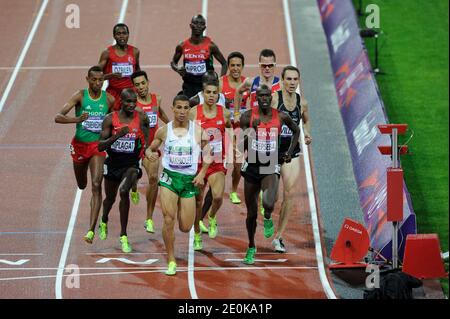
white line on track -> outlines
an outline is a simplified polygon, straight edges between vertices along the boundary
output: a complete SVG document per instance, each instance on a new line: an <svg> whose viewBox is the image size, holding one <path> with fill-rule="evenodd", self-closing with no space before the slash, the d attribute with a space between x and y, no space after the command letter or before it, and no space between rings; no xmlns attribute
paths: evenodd
<svg viewBox="0 0 450 319"><path fill-rule="evenodd" d="M42 253L4 253L0 254L0 256L36 256L45 255Z"/></svg>
<svg viewBox="0 0 450 319"><path fill-rule="evenodd" d="M78 187L77 189L74 202L72 209L71 216L65 238L64 244L59 263L55 284L55 293L56 299L62 299L62 278L67 257L73 232L81 198L82 192ZM123 0L119 16L118 23L123 23L128 5L128 0Z"/></svg>
<svg viewBox="0 0 450 319"><path fill-rule="evenodd" d="M41 6L34 22L31 30L28 36L25 44L20 54L17 62L13 72L0 102L0 113L1 113L5 103L14 84L16 78L30 46L40 22L48 3L48 0L44 0L41 4Z"/></svg>
<svg viewBox="0 0 450 319"><path fill-rule="evenodd" d="M323 257L319 226L318 223L318 215L315 200L315 196L312 179L312 171L310 163L308 147L304 144L304 139L301 139L302 143L302 148L305 152L303 157L304 161L308 192L308 196L310 205L311 215L315 245L316 255L321 283L328 298L331 299L337 299L332 288L331 287L326 274ZM286 30L291 64L297 66L293 36L290 12L288 0L283 0L283 6Z"/></svg>

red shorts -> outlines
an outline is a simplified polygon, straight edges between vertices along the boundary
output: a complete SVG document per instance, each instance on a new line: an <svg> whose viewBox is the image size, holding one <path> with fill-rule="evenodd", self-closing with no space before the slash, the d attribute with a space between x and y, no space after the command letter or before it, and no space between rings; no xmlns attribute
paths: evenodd
<svg viewBox="0 0 450 319"><path fill-rule="evenodd" d="M115 101L113 107L113 111L117 111L120 110L121 100L120 96L123 89L109 87L108 85L108 88L105 90L115 98Z"/></svg>
<svg viewBox="0 0 450 319"><path fill-rule="evenodd" d="M205 182L207 182L208 178L212 175L219 172L223 172L225 176L227 172L227 170L224 165L226 164L224 163L216 163L214 162L209 166L205 175ZM198 172L201 170L202 166L200 163L198 170Z"/></svg>
<svg viewBox="0 0 450 319"><path fill-rule="evenodd" d="M101 156L106 157L106 151L100 152L98 149L98 141L92 142L82 142L78 141L74 138L69 146L72 158L74 162L79 163L84 163L90 160L91 157L96 156Z"/></svg>

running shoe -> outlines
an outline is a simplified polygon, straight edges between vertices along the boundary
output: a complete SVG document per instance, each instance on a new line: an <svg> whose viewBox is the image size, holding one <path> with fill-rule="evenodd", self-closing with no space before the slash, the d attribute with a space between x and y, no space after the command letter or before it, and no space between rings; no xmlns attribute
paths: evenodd
<svg viewBox="0 0 450 319"><path fill-rule="evenodd" d="M201 233L195 233L194 231L194 241L193 248L195 251L202 250L202 240Z"/></svg>
<svg viewBox="0 0 450 319"><path fill-rule="evenodd" d="M241 200L236 192L231 192L229 198L230 196L230 201L234 204L240 204L241 202Z"/></svg>
<svg viewBox="0 0 450 319"><path fill-rule="evenodd" d="M251 265L252 263L253 265L255 261L256 247L251 247L247 249L247 252L245 258L243 259L243 263Z"/></svg>
<svg viewBox="0 0 450 319"><path fill-rule="evenodd" d="M84 239L87 243L92 244L94 237L94 232L92 231L88 231L84 237Z"/></svg>
<svg viewBox="0 0 450 319"><path fill-rule="evenodd" d="M138 204L140 200L140 196L138 191L134 192L132 191L130 192L131 198L131 202L132 200L133 204L137 205Z"/></svg>
<svg viewBox="0 0 450 319"><path fill-rule="evenodd" d="M216 217L212 217L208 216L209 226L209 231L208 233L210 238L214 238L216 237L218 232L217 223L217 219Z"/></svg>
<svg viewBox="0 0 450 319"><path fill-rule="evenodd" d="M201 221L199 222L200 230L202 233L208 233L209 231L209 229L204 225L203 221Z"/></svg>
<svg viewBox="0 0 450 319"><path fill-rule="evenodd" d="M273 247L276 252L282 253L286 252L285 246L283 242L282 243L282 238L275 238L272 242Z"/></svg>
<svg viewBox="0 0 450 319"><path fill-rule="evenodd" d="M101 240L105 240L107 239L108 229L107 223L100 221L99 228L99 237Z"/></svg>
<svg viewBox="0 0 450 319"><path fill-rule="evenodd" d="M260 200L260 212L262 216L264 216L265 210L263 206L263 193L261 190L259 198Z"/></svg>
<svg viewBox="0 0 450 319"><path fill-rule="evenodd" d="M273 218L267 219L264 218L264 234L265 238L270 238L274 233L274 227L272 219Z"/></svg>
<svg viewBox="0 0 450 319"><path fill-rule="evenodd" d="M146 232L150 233L154 233L154 230L153 223L152 219L147 219L144 224L144 226L146 230Z"/></svg>
<svg viewBox="0 0 450 319"><path fill-rule="evenodd" d="M168 268L165 273L165 274L171 276L171 275L175 275L176 273L176 269L177 265L176 262L172 261L168 263Z"/></svg>
<svg viewBox="0 0 450 319"><path fill-rule="evenodd" d="M126 235L122 235L124 236L120 236L120 242L122 247L122 251L125 253L129 253L133 250L132 249L128 241L128 239Z"/></svg>

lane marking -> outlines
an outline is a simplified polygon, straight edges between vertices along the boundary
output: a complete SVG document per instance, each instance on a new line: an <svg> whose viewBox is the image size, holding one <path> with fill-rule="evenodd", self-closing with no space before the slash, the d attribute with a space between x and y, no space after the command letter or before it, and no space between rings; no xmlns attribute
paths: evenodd
<svg viewBox="0 0 450 319"><path fill-rule="evenodd" d="M14 70L10 78L4 93L0 102L0 113L1 113L18 74L19 70L22 65L29 48L39 25L48 3L48 0L43 0L40 7L39 11L34 22L31 30L28 36L25 44L19 56L19 58L14 68Z"/></svg>
<svg viewBox="0 0 450 319"><path fill-rule="evenodd" d="M63 70L63 71L68 70L85 70L90 68L92 66L84 65L67 65L65 66L34 66L20 67L20 70ZM141 65L141 69L171 69L170 65L162 64L154 64L149 65ZM259 65L255 64L246 64L245 67L248 68L259 68ZM0 67L0 71L9 71L14 69L14 67ZM278 64L277 62L277 66L284 67L289 64ZM219 64L214 64L215 69L222 66Z"/></svg>
<svg viewBox="0 0 450 319"><path fill-rule="evenodd" d="M105 263L113 261L118 261L126 264L139 265L149 265L154 263L158 261L160 259L147 259L146 261L138 262L124 258L104 258L97 260L96 263Z"/></svg>
<svg viewBox="0 0 450 319"><path fill-rule="evenodd" d="M321 283L328 298L331 299L337 299L336 295L331 287L326 274L323 257L319 225L318 224L318 214L315 202L315 196L312 178L312 169L310 164L308 147L306 145L303 138L301 138L302 148L304 151L304 156L303 156L305 167L308 195L310 205L311 215L315 245L316 255ZM283 6L288 44L291 64L297 66L295 50L293 36L291 18L288 0L283 0ZM300 121L302 132L303 130L303 123ZM299 89L297 89L297 93L300 93Z"/></svg>
<svg viewBox="0 0 450 319"><path fill-rule="evenodd" d="M148 253L110 253L104 252L106 253L86 253L84 254L93 256L102 255L153 255L155 254L160 255L164 254L165 256L167 253L160 252Z"/></svg>
<svg viewBox="0 0 450 319"><path fill-rule="evenodd" d="M258 262L276 263L280 263L285 262L289 259L274 259L276 260L268 259L256 259L253 261ZM242 262L242 259L225 259L225 261L234 262Z"/></svg>
<svg viewBox="0 0 450 319"><path fill-rule="evenodd" d="M74 202L72 209L71 216L68 227L60 260L56 277L55 286L55 293L56 299L62 299L62 278L65 265L67 257L71 239L73 232L80 202L82 191L77 186L76 194ZM119 16L118 23L123 23L127 8L128 4L128 0L123 0ZM102 87L104 87L107 81L105 81Z"/></svg>
<svg viewBox="0 0 450 319"><path fill-rule="evenodd" d="M12 266L16 265L19 266L20 266L30 261L30 259L21 259L16 261L12 261L5 259L0 259L0 263L6 264Z"/></svg>

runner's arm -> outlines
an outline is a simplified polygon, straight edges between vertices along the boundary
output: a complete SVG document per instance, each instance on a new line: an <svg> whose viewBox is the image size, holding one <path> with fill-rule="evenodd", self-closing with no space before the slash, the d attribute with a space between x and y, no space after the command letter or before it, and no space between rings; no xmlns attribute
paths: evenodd
<svg viewBox="0 0 450 319"><path fill-rule="evenodd" d="M115 102L115 97L108 93L106 93L107 95L108 110L108 114L109 113L113 111L113 107Z"/></svg>
<svg viewBox="0 0 450 319"><path fill-rule="evenodd" d="M222 76L226 75L228 66L227 67L227 62L223 55L216 44L213 41L210 48L211 52L211 53L217 60L221 65L221 71L220 76Z"/></svg>
<svg viewBox="0 0 450 319"><path fill-rule="evenodd" d="M235 119L240 115L239 110L240 107L243 94L245 92L250 90L251 84L254 81L250 78L246 78L244 82L236 89L234 99L234 106L238 106L234 108L234 115Z"/></svg>
<svg viewBox="0 0 450 319"><path fill-rule="evenodd" d="M296 124L291 118L291 117L281 112L279 113L280 121L288 127L292 132L293 133L291 141L287 154L290 158L293 154L293 152L298 141L300 133L300 129Z"/></svg>
<svg viewBox="0 0 450 319"><path fill-rule="evenodd" d="M196 186L204 185L204 180L207 170L209 166L213 160L212 154L212 149L209 143L209 139L206 133L199 125L195 124L196 134L197 139L200 139L202 162L202 168L195 177L192 183Z"/></svg>
<svg viewBox="0 0 450 319"><path fill-rule="evenodd" d="M196 95L190 98L189 101L189 106L192 108L200 103L200 99L197 93Z"/></svg>
<svg viewBox="0 0 450 319"><path fill-rule="evenodd" d="M272 98L271 107L275 109L278 109L278 100L279 100L278 96L278 92L274 92L273 94L272 92Z"/></svg>
<svg viewBox="0 0 450 319"><path fill-rule="evenodd" d="M170 121L167 115L161 106L161 100L162 100L160 95L157 95L157 102L159 117L162 121L166 124Z"/></svg>
<svg viewBox="0 0 450 319"><path fill-rule="evenodd" d="M105 70L107 63L109 59L109 53L108 48L101 53L101 55L98 64L102 69L104 73L104 80L108 80L112 78L121 78L121 73L106 73Z"/></svg>
<svg viewBox="0 0 450 319"><path fill-rule="evenodd" d="M134 53L136 64L135 63L136 67L135 65L136 70L134 71L139 71L141 70L140 65L140 51L139 49L135 47L134 49Z"/></svg>
<svg viewBox="0 0 450 319"><path fill-rule="evenodd" d="M100 137L98 146L98 150L100 151L104 151L110 147L116 140L125 135L129 132L129 127L127 126L122 127L115 135L112 135L111 129L112 125L112 113L109 113L104 119L102 125L102 130L100 134Z"/></svg>
<svg viewBox="0 0 450 319"><path fill-rule="evenodd" d="M302 99L301 103L302 115L303 128L304 136L304 140L306 145L309 145L312 141L312 139L310 135L310 123L308 111L308 104L307 100L303 99Z"/></svg>
<svg viewBox="0 0 450 319"><path fill-rule="evenodd" d="M64 124L74 123L78 123L82 122L88 118L88 114L89 113L85 112L81 115L77 117L67 116L71 109L77 106L77 105L81 105L81 103L83 96L83 91L81 90L76 92L75 92L60 112L56 114L55 119L55 123Z"/></svg>
<svg viewBox="0 0 450 319"><path fill-rule="evenodd" d="M197 106L195 106L190 109L188 114L189 120L194 121L194 123L198 122L196 121L197 111Z"/></svg>
<svg viewBox="0 0 450 319"><path fill-rule="evenodd" d="M148 149L147 148L149 145L149 135L150 125L148 117L144 112L140 112L137 114L139 114L141 122L141 128L144 134L145 144L144 149Z"/></svg>
<svg viewBox="0 0 450 319"><path fill-rule="evenodd" d="M186 73L185 71L184 66L179 67L178 64L179 60L180 60L183 53L182 42L180 42L176 47L174 55L170 64L171 68L181 76L183 77Z"/></svg>

